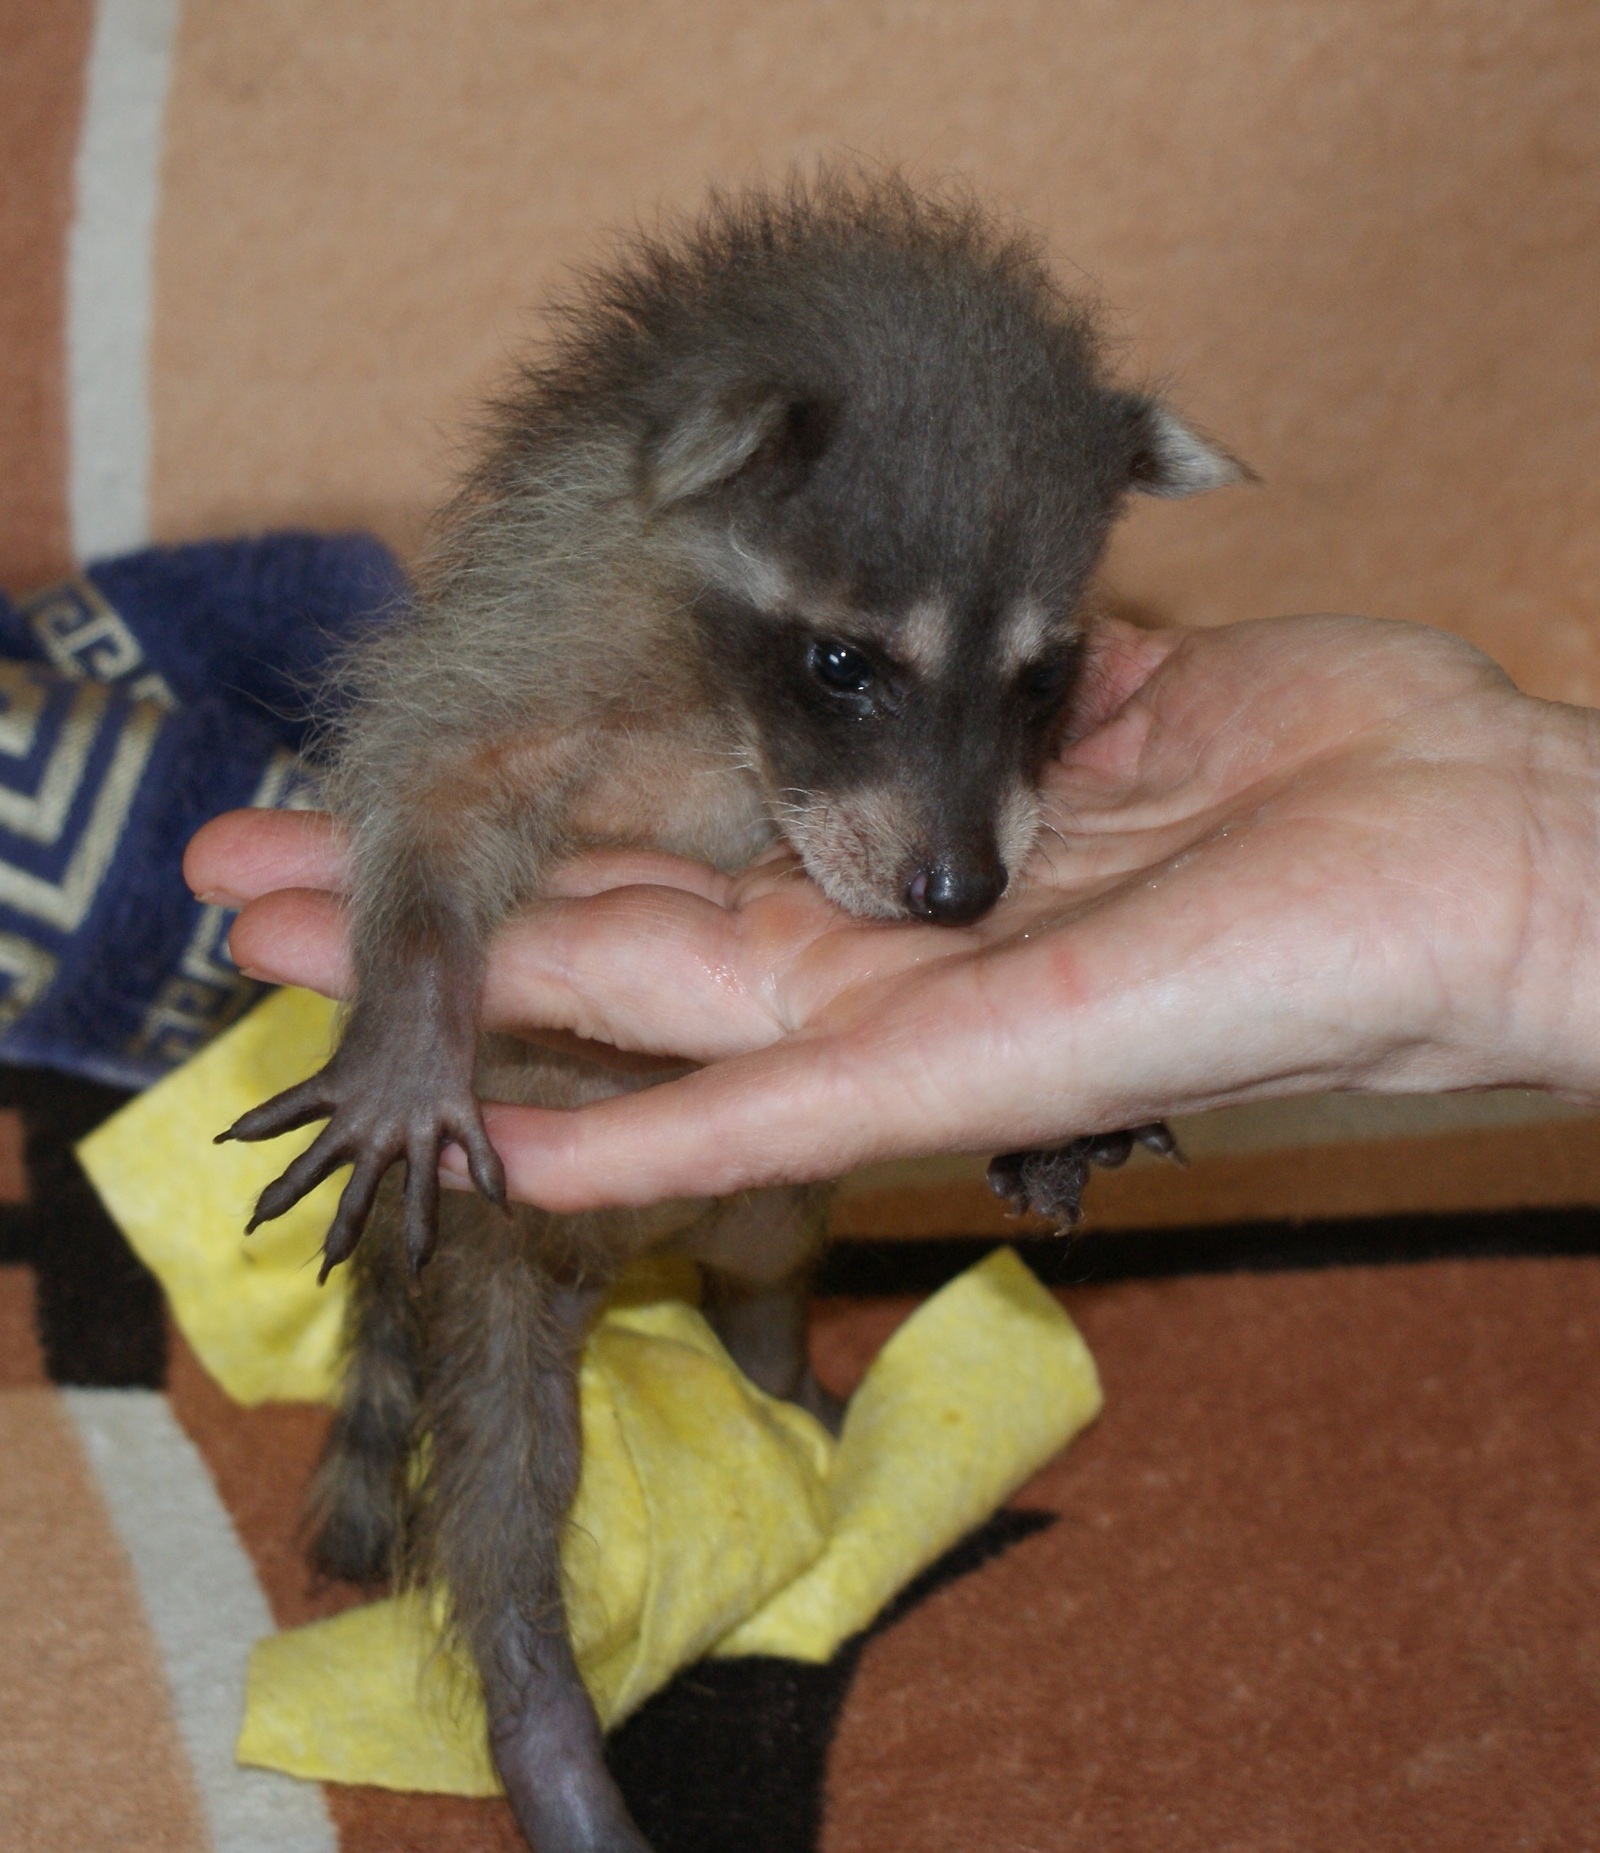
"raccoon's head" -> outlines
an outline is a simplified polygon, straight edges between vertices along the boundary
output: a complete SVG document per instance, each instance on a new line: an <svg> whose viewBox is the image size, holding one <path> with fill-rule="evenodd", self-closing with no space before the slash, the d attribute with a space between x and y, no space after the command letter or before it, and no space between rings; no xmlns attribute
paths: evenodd
<svg viewBox="0 0 1600 1853"><path fill-rule="evenodd" d="M1086 314L1057 292L1030 246L1001 238L970 208L929 207L901 188L891 199L757 202L773 223L741 244L726 222L656 360L639 487L653 525L692 565L689 597L702 668L734 715L778 825L831 900L856 914L965 924L987 912L1025 861L1037 834L1039 776L1060 746L1085 648L1081 604L1116 514L1130 491L1177 497L1242 480L1248 473L1154 398L1105 381Z"/></svg>

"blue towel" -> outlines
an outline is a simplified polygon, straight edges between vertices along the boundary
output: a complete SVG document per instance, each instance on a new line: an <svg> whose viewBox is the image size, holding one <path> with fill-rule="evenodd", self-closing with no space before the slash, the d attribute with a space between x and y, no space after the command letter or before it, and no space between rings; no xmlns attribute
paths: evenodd
<svg viewBox="0 0 1600 1853"><path fill-rule="evenodd" d="M0 1061L50 1067L122 1088L142 1088L185 1059L246 1008L262 990L234 968L223 945L231 916L190 898L180 872L184 846L206 819L235 806L303 807L316 802L315 777L302 760L314 693L331 655L364 626L381 623L407 596L404 578L389 552L366 535L283 535L144 551L94 565L78 578L14 605L0 596Z"/></svg>

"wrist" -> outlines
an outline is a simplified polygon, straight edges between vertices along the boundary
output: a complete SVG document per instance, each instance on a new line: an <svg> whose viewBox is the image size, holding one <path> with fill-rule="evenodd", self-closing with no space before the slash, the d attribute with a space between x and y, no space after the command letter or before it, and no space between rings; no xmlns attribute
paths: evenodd
<svg viewBox="0 0 1600 1853"><path fill-rule="evenodd" d="M1484 1084L1535 1086L1600 1105L1600 711L1521 698L1526 745L1520 766L1526 810L1527 904L1515 942L1502 949L1506 1004L1498 1028L1481 1051L1488 1072Z"/></svg>

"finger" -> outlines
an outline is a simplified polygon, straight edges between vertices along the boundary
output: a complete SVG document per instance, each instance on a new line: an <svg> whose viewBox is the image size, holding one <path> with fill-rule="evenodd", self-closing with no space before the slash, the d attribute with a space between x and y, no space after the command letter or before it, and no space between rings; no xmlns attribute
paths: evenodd
<svg viewBox="0 0 1600 1853"><path fill-rule="evenodd" d="M493 1105L484 1111L488 1132L504 1161L511 1197L563 1213L824 1179L879 1159L947 1151L999 1151L1052 1145L1079 1127L1112 1129L1148 1121L1150 1105L1189 1104L1165 1091L1161 1051L1179 1040L1167 1025L1186 1017L1185 990L1179 983L1151 991L1123 974L1129 956L1110 928L1092 960L1080 931L1069 947L1057 936L921 966L842 994L806 1028L672 1082L566 1113ZM465 1167L447 1152L446 1170Z"/></svg>
<svg viewBox="0 0 1600 1853"><path fill-rule="evenodd" d="M419 1273L432 1255L437 1240L439 1208L439 1142L436 1136L416 1137L407 1146L403 1220L405 1246L413 1275Z"/></svg>
<svg viewBox="0 0 1600 1853"><path fill-rule="evenodd" d="M347 858L343 828L325 813L252 809L229 812L205 825L189 843L184 862L184 876L191 890L205 902L232 907L279 887L343 888L347 875Z"/></svg>
<svg viewBox="0 0 1600 1853"><path fill-rule="evenodd" d="M916 1089L905 1089L897 1102L877 1085L857 1083L832 1046L808 1041L801 1050L791 1042L699 1072L682 1080L570 1112L491 1105L484 1110L490 1137L504 1162L511 1197L562 1213L602 1207L640 1206L676 1196L727 1195L753 1186L823 1180L876 1158L883 1151L937 1150L947 1114L919 1110ZM459 1175L463 1160L447 1150L444 1166Z"/></svg>
<svg viewBox="0 0 1600 1853"><path fill-rule="evenodd" d="M332 1269L349 1258L356 1248L371 1213L379 1186L392 1161L386 1153L366 1153L358 1162L342 1193L337 1210L324 1239L323 1258L319 1273L319 1285L324 1283Z"/></svg>
<svg viewBox="0 0 1600 1853"><path fill-rule="evenodd" d="M1073 715L1074 730L1079 736L1103 724L1139 691L1188 633L1181 627L1148 628L1110 617L1094 626Z"/></svg>
<svg viewBox="0 0 1600 1853"><path fill-rule="evenodd" d="M821 891L811 883L800 856L786 840L780 839L740 870L733 880L735 895L740 903L747 904L753 896L767 893L802 883L816 900L821 901Z"/></svg>
<svg viewBox="0 0 1600 1853"><path fill-rule="evenodd" d="M248 975L277 983L296 984L334 998L348 996L352 984L347 938L347 917L344 905L329 893L301 888L277 890L247 904L234 923L227 942L235 963Z"/></svg>
<svg viewBox="0 0 1600 1853"><path fill-rule="evenodd" d="M495 1027L528 1033L555 1028L627 1051L702 1063L757 1049L812 1018L840 994L866 981L881 985L909 967L960 958L978 942L970 932L915 924L854 919L841 913L809 883L775 876L773 885L728 910L688 892L647 886L617 889L583 899L541 904L508 927L492 948L485 997L485 1019Z"/></svg>
<svg viewBox="0 0 1600 1853"><path fill-rule="evenodd" d="M745 986L743 971L760 969L741 935L736 917L699 895L661 887L628 887L573 900L544 903L505 929L492 949L484 996L485 1021L498 1028L540 1027L565 1029L588 1039L636 1051L702 1060L769 1042L782 1029L769 997Z"/></svg>
<svg viewBox="0 0 1600 1853"><path fill-rule="evenodd" d="M482 1007L485 1028L528 1033L553 1028L628 1050L696 1059L765 1042L774 1032L773 1013L756 999L740 998L733 974L735 962L750 962L724 909L698 894L662 887L630 887L537 906L504 929L492 950ZM270 982L299 985L332 997L348 997L352 983L345 907L328 894L293 888L268 894L244 907L229 934L229 950L242 971Z"/></svg>
<svg viewBox="0 0 1600 1853"><path fill-rule="evenodd" d="M732 889L731 877L710 865L662 852L642 850L596 850L578 856L556 868L543 889L551 897L576 898L598 894L615 888L648 885L682 890L721 905L728 905Z"/></svg>
<svg viewBox="0 0 1600 1853"><path fill-rule="evenodd" d="M358 1163L341 1196L339 1205L325 1237L323 1262L319 1275L319 1284L325 1281L329 1272L353 1253L371 1213L379 1186L392 1161L388 1153L366 1153Z"/></svg>
<svg viewBox="0 0 1600 1853"><path fill-rule="evenodd" d="M350 1155L345 1135L329 1125L309 1148L292 1162L281 1175L262 1192L244 1232L248 1235L263 1223L277 1219L348 1160Z"/></svg>
<svg viewBox="0 0 1600 1853"><path fill-rule="evenodd" d="M485 1028L530 1034L553 1028L636 1053L698 1060L765 1044L781 1027L767 996L744 992L736 972L759 963L724 909L696 894L662 887L630 887L562 902L541 904L504 929L493 947L482 1005ZM352 983L345 907L332 896L305 890L282 890L246 905L229 933L229 951L243 972L270 982L299 985L332 997L348 997Z"/></svg>
<svg viewBox="0 0 1600 1853"><path fill-rule="evenodd" d="M214 1143L234 1141L253 1142L274 1138L331 1115L334 1107L324 1070L243 1114L225 1131L215 1136Z"/></svg>

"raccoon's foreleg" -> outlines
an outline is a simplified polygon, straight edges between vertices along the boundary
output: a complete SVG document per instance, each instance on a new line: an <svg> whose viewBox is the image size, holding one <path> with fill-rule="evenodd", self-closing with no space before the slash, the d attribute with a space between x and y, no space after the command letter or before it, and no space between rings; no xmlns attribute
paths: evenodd
<svg viewBox="0 0 1600 1853"><path fill-rule="evenodd" d="M487 938L517 903L535 892L544 869L564 844L563 818L568 797L560 743L529 741L486 745L467 757L396 778L380 788L356 830L352 933L356 992L340 1045L320 1073L245 1114L220 1137L262 1141L323 1118L328 1122L311 1146L262 1192L248 1228L281 1215L342 1164L354 1167L324 1242L323 1277L355 1249L383 1177L398 1160L407 1166L402 1218L410 1265L418 1270L432 1252L438 1223L438 1157L447 1141L463 1147L477 1189L504 1207L504 1172L485 1131L472 1081Z"/></svg>
<svg viewBox="0 0 1600 1853"><path fill-rule="evenodd" d="M1082 1217L1082 1198L1092 1167L1115 1169L1127 1162L1136 1144L1182 1164L1176 1140L1164 1122L1150 1122L1128 1130L1079 1138L1052 1148L1017 1151L996 1157L988 1166L987 1179L995 1194L1007 1200L1016 1212L1050 1218L1061 1233L1074 1227Z"/></svg>
<svg viewBox="0 0 1600 1853"><path fill-rule="evenodd" d="M450 919L443 909L432 916L415 912L358 962L355 1000L336 1054L318 1074L243 1115L220 1138L252 1141L272 1138L319 1119L329 1121L312 1145L261 1193L246 1232L284 1213L343 1164L354 1166L325 1239L321 1278L354 1251L385 1173L399 1160L407 1165L403 1220L411 1266L418 1269L432 1251L437 1226L439 1153L449 1140L464 1147L476 1186L493 1201L504 1204L503 1168L487 1137L471 1084L483 963L482 934L470 920Z"/></svg>
<svg viewBox="0 0 1600 1853"><path fill-rule="evenodd" d="M648 1853L603 1762L601 1730L572 1653L563 1603L559 1546L581 1467L577 1364L586 1328L605 1283L563 1255L560 1270L548 1264L549 1249L564 1243L561 1222L526 1210L499 1219L479 1201L465 1199L424 1282L425 1345L423 1423L430 1445L418 1514L416 1572L448 1589L454 1626L473 1654L485 1688L492 1753L519 1825L537 1853Z"/></svg>
<svg viewBox="0 0 1600 1853"><path fill-rule="evenodd" d="M407 1502L407 1474L415 1441L420 1367L420 1334L399 1222L399 1206L391 1187L379 1203L373 1232L354 1257L345 1333L346 1361L339 1406L307 1499L311 1562L321 1573L372 1584L400 1569Z"/></svg>

